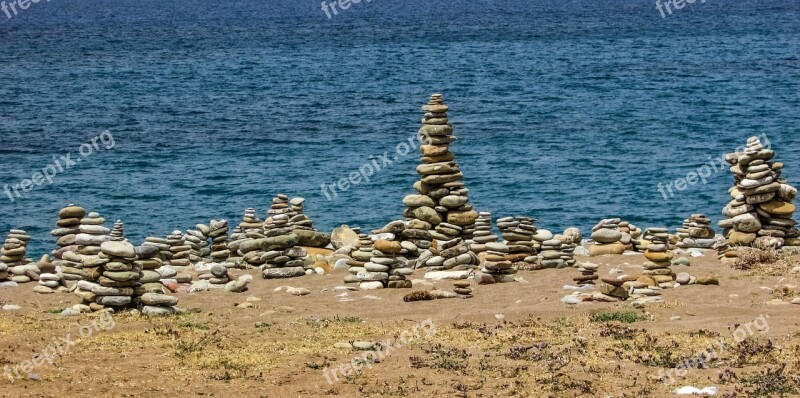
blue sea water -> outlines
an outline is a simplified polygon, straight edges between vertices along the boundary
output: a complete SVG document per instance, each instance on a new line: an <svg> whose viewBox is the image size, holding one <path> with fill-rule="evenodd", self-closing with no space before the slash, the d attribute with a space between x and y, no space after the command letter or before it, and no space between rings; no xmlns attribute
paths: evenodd
<svg viewBox="0 0 800 398"><path fill-rule="evenodd" d="M459 141L453 145L475 207L499 216L524 214L538 218L538 226L556 231L573 225L588 228L602 217L618 216L644 226L677 226L689 213L702 212L719 219L731 178L725 169L665 200L656 184L667 184L743 144L749 135L765 134L785 165L785 176L796 186L800 175L800 8L798 0L699 0L663 18L651 0L563 1L364 0L328 18L317 0L172 0L55 0L33 3L10 20L0 12L0 185L17 184L68 153L80 158L79 147L107 130L114 136L114 147L106 150L102 143L77 164L13 201L0 193L0 231L20 227L33 234L32 253L40 256L55 245L48 231L54 227L58 209L71 202L101 213L110 223L121 218L132 242L217 218L239 221L245 208L256 207L262 217L275 193L307 197L306 210L321 230L345 223L372 229L401 216L403 195L412 192L418 154L399 157L392 165L329 201L319 185L335 183L386 150L390 155L418 129L422 105L431 93L443 92Z"/></svg>

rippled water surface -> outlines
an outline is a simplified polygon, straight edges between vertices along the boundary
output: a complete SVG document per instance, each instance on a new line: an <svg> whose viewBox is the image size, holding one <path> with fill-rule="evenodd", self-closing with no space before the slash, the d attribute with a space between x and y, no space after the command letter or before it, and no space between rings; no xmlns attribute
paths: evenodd
<svg viewBox="0 0 800 398"><path fill-rule="evenodd" d="M689 213L704 212L718 220L731 178L724 170L666 200L657 188L744 144L748 135L765 134L786 166L785 175L797 186L800 170L800 4L795 0L695 2L663 19L651 1L484 1L480 0L362 1L328 19L317 1L300 0L169 1L137 0L56 0L34 4L10 19L0 14L0 184L16 185L67 152L78 158L80 146L107 130L114 136L114 147L106 150L101 141L88 157L13 201L0 194L0 230L22 227L34 235L33 250L38 255L55 246L49 234L60 207L73 202L105 215L108 227L117 218L125 220L127 234L134 242L219 217L239 221L245 207L256 207L263 218L271 197L278 193L307 197L307 211L321 230L347 223L373 228L400 217L402 196L412 191L418 154L400 157L384 170L328 201L319 185L333 183L387 150L394 157L396 145L414 135L422 115L420 106L432 92L443 92L459 141L453 146L476 208L501 216L526 214L538 218L538 226L555 230L575 225L586 228L605 216L619 216L642 225L677 226Z"/></svg>

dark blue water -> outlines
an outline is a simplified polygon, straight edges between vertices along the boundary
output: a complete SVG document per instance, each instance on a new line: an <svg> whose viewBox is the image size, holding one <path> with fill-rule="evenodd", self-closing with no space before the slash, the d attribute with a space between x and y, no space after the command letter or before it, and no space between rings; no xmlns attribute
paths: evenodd
<svg viewBox="0 0 800 398"><path fill-rule="evenodd" d="M10 19L0 12L0 184L17 184L53 162L53 155L79 157L79 147L107 129L115 138L112 150L100 145L82 161L13 201L0 194L0 230L23 227L33 234L36 255L54 247L49 233L62 206L73 202L105 215L109 224L119 217L134 241L222 217L238 222L245 207L256 207L263 218L271 197L278 193L307 197L307 212L323 230L347 222L372 229L400 216L402 196L412 191L418 157L414 152L329 202L319 189L357 170L372 155L390 153L417 130L422 113L419 108L432 92L443 92L460 142L454 145L476 208L500 215L536 216L540 227L558 230L574 225L588 228L601 217L620 216L638 224L676 226L692 212L704 212L718 220L731 176L722 171L666 200L656 186L683 176L746 141L747 136L766 133L786 168L785 175L797 186L800 168L800 4L797 0L697 1L663 19L651 0L597 1L365 0L328 19L317 1L281 0L195 1L113 0L42 0Z"/></svg>

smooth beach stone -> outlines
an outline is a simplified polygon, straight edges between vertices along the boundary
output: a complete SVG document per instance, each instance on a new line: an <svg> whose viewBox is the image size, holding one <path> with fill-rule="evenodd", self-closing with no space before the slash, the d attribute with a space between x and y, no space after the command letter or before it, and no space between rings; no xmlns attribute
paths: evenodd
<svg viewBox="0 0 800 398"><path fill-rule="evenodd" d="M284 267L282 268L267 268L262 271L262 277L265 279L270 279L285 278L296 277L305 275L305 267Z"/></svg>
<svg viewBox="0 0 800 398"><path fill-rule="evenodd" d="M59 218L64 219L74 218L81 219L85 217L86 213L85 209L73 205L69 206L61 209L59 213Z"/></svg>
<svg viewBox="0 0 800 398"><path fill-rule="evenodd" d="M439 200L439 204L446 207L451 208L455 208L463 205L468 202L468 196L463 196L449 195L444 197Z"/></svg>
<svg viewBox="0 0 800 398"><path fill-rule="evenodd" d="M591 239L597 242L602 243L614 243L620 241L622 233L617 230L604 228L602 228L595 231L591 234Z"/></svg>
<svg viewBox="0 0 800 398"><path fill-rule="evenodd" d="M433 208L426 206L414 208L411 212L414 217L418 219L434 225L436 225L442 222L442 218Z"/></svg>
<svg viewBox="0 0 800 398"><path fill-rule="evenodd" d="M390 269L390 267L386 265L378 264L374 262L369 262L365 263L364 267L367 272L388 272Z"/></svg>
<svg viewBox="0 0 800 398"><path fill-rule="evenodd" d="M141 312L143 316L152 317L159 317L168 316L172 315L176 313L175 309L170 307L150 306L144 306Z"/></svg>
<svg viewBox="0 0 800 398"><path fill-rule="evenodd" d="M401 252L403 250L401 244L398 242L379 239L374 244L374 248L384 253L396 254Z"/></svg>
<svg viewBox="0 0 800 398"><path fill-rule="evenodd" d="M96 303L101 305L108 306L117 307L129 305L132 301L132 298L129 296L98 296L96 299Z"/></svg>
<svg viewBox="0 0 800 398"><path fill-rule="evenodd" d="M107 271L103 272L103 276L118 282L124 282L137 281L140 277L140 273L131 271L127 272L119 272Z"/></svg>
<svg viewBox="0 0 800 398"><path fill-rule="evenodd" d="M789 216L793 214L796 210L796 206L790 203L778 201L779 200L773 200L766 203L761 203L758 207L770 214L781 216Z"/></svg>
<svg viewBox="0 0 800 398"><path fill-rule="evenodd" d="M426 195L407 195L403 200L403 205L410 207L420 207L425 206L429 207L433 207L437 204L432 198Z"/></svg>
<svg viewBox="0 0 800 398"><path fill-rule="evenodd" d="M625 252L625 245L618 242L614 243L608 244L599 244L589 245L588 250L588 256L598 256L602 255L615 254L619 255Z"/></svg>
<svg viewBox="0 0 800 398"><path fill-rule="evenodd" d="M178 298L170 295L153 293L144 293L140 298L143 303L147 305L158 306L173 306L177 304Z"/></svg>
<svg viewBox="0 0 800 398"><path fill-rule="evenodd" d="M100 246L101 251L105 254L109 256L124 258L135 258L136 254L134 246L127 242L123 241L106 241L108 242L103 242Z"/></svg>

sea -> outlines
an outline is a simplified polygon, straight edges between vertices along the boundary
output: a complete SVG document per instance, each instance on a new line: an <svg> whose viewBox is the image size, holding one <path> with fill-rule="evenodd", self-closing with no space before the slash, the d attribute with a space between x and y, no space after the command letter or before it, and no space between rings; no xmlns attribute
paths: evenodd
<svg viewBox="0 0 800 398"><path fill-rule="evenodd" d="M421 107L434 92L443 94L458 141L452 145L474 207L498 217L523 215L537 218L537 226L556 232L575 225L586 231L602 218L620 217L644 228L652 226L675 228L692 213L704 213L719 221L733 177L719 158L743 146L749 136L762 136L785 165L784 175L794 186L800 182L800 5L797 0L658 0L416 0L329 1L287 0L38 0L16 0L15 7L0 10L0 223L0 240L12 227L26 230L32 237L28 254L36 258L56 247L52 235L60 208L72 203L102 214L109 228L117 219L124 222L126 236L134 243L224 217L236 226L249 206L263 219L275 194L306 198L305 209L317 229L329 231L342 223L370 230L402 217L404 195L412 193L419 156L414 138L423 114Z"/></svg>

